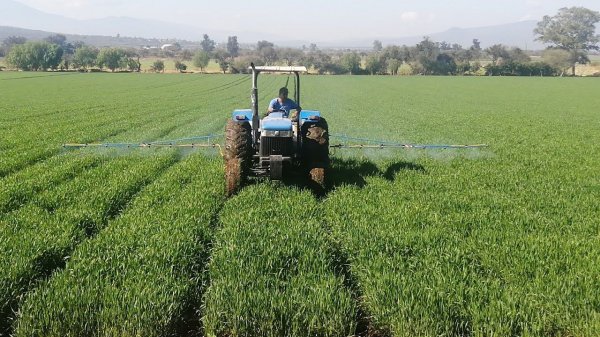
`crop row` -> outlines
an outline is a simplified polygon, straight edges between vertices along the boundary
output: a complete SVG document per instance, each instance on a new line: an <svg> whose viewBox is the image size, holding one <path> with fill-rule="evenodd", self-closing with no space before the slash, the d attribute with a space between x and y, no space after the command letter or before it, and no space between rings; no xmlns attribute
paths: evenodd
<svg viewBox="0 0 600 337"><path fill-rule="evenodd" d="M596 314L600 299L597 289L600 272L600 250L597 235L589 235L595 213L589 209L591 200L582 196L579 200L581 207L566 208L573 201L565 190L577 191L577 187L557 181L534 181L505 185L512 180L521 180L516 176L482 177L483 163L465 161L451 165L454 174L444 174L449 167L424 160L430 169L427 174L412 170L399 171L391 182L383 177L369 177L364 188L349 186L338 188L325 202L326 222L350 265L350 272L361 292L361 306L370 320L370 330L384 335L403 336L463 336L550 336L563 335L594 336L600 329L600 322ZM536 186L543 183L545 195L531 197L531 193L538 193ZM546 208L555 203L562 211L557 213ZM506 194L510 186L519 186L519 190Z"/></svg>
<svg viewBox="0 0 600 337"><path fill-rule="evenodd" d="M6 122L14 124L4 134L3 138L0 142L3 152L0 156L0 177L7 175L31 164L57 154L60 150L60 144L71 141L84 143L102 140L137 142L148 141L166 137L179 127L188 125L202 117L211 116L214 122L215 113L222 112L222 104L233 106L233 102L239 100L239 92L215 91L211 100L206 100L199 96L196 105L191 98L195 93L213 89L233 81L241 83L244 78L223 78L193 82L196 86L186 87L182 93L161 99L160 105L171 103L171 107L167 113L154 102L157 89L152 89L152 85L159 82L149 81L147 92L142 91L131 100L125 100L126 94L112 94L112 100L124 99L122 104L80 100L70 101L66 109L63 101L53 96L51 91L45 101L49 113L28 118L30 107L24 105L22 100L12 103L11 113L16 117ZM5 107L11 107L11 100L19 91L7 93L7 100L1 104ZM201 123L193 133L205 133L209 131ZM190 84L190 80L172 83L176 85ZM45 128L41 132L38 126L43 124ZM216 131L215 125L211 125L211 132ZM180 101L187 102L182 105L174 105ZM82 82L88 87L92 82ZM33 110L37 111L39 107L33 106Z"/></svg>
<svg viewBox="0 0 600 337"><path fill-rule="evenodd" d="M200 300L204 263L208 256L208 248L214 232L212 220L222 204L222 192L223 186L220 162L195 155L172 167L169 171L146 188L134 201L125 213L113 221L94 238L79 246L67 264L66 268L29 295L21 309L16 331L16 336L164 336L187 332L190 326L186 320L196 316L193 310Z"/></svg>
<svg viewBox="0 0 600 337"><path fill-rule="evenodd" d="M0 179L0 213L4 213L18 209L36 196L39 192L50 189L52 186L71 179L82 172L91 168L97 165L107 158L102 156L91 156L67 155L54 157L37 165L31 166L8 177Z"/></svg>
<svg viewBox="0 0 600 337"><path fill-rule="evenodd" d="M356 311L354 299L345 284L345 279L320 220L317 203L310 192L262 184L250 187L226 203L220 217L222 227L217 235L209 266L210 285L203 300L203 324L206 336L344 336L353 334L356 327Z"/></svg>
<svg viewBox="0 0 600 337"><path fill-rule="evenodd" d="M65 184L60 184L36 196L30 203L16 211L6 215L0 222L0 265L3 271L0 277L0 320L3 324L2 328L7 328L23 294L35 286L36 282L64 264L74 247L103 228L110 219L116 217L127 205L134 195L162 171L173 163L176 157L172 154L144 155L134 159L123 157L105 161Z"/></svg>

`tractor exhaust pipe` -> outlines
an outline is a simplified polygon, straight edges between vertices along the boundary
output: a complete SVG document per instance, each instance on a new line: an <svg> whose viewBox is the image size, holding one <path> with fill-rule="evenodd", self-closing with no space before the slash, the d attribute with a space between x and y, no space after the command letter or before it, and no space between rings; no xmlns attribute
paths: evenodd
<svg viewBox="0 0 600 337"><path fill-rule="evenodd" d="M252 124L253 144L256 150L258 147L258 143L259 137L258 130L260 117L259 119L258 102L259 99L258 94L258 87L257 82L259 73L256 69L254 63L251 63L252 73L252 92L251 96L253 113Z"/></svg>

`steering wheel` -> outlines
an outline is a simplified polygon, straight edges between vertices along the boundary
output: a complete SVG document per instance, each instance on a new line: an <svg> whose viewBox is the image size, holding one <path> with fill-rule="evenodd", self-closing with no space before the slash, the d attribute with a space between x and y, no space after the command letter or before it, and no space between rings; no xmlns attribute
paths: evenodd
<svg viewBox="0 0 600 337"><path fill-rule="evenodd" d="M290 111L288 111L282 108L278 108L280 109L275 109L271 112L280 112L284 114L285 115L289 115Z"/></svg>

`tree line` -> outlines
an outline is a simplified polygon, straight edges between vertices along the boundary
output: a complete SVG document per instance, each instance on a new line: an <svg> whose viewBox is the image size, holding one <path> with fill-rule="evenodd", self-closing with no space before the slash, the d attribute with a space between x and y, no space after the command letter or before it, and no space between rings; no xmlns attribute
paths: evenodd
<svg viewBox="0 0 600 337"><path fill-rule="evenodd" d="M483 49L478 39L473 39L471 46L465 47L443 41L437 42L426 37L414 46L385 46L379 41L374 41L372 51L340 50L322 50L314 44L300 48L282 48L269 41L259 41L253 46L241 47L236 36L230 36L226 43L218 44L205 33L198 50L183 49L176 43L166 50L107 48L98 49L79 42L69 43L63 35L53 35L42 41L28 41L19 37L10 37L4 41L2 48L8 63L17 69L32 70L107 69L111 71L141 71L140 57L152 56L176 58L175 69L182 72L187 70L190 63L204 71L212 59L223 73L245 73L251 62L260 65L305 65L320 74L457 75L526 76L547 76L564 75L569 68L575 76L575 65L589 63L588 52L599 49L597 45L600 39L595 33L595 24L600 21L600 13L580 7L561 8L556 16L545 16L534 31L538 40L552 45L534 62L529 53L518 48L511 48L499 44ZM165 70L165 63L157 59L151 67L151 71L161 72Z"/></svg>

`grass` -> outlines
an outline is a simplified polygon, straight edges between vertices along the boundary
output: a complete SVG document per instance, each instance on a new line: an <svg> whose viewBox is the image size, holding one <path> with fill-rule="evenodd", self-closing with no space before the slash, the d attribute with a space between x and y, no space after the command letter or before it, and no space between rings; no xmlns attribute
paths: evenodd
<svg viewBox="0 0 600 337"><path fill-rule="evenodd" d="M51 280L34 291L22 307L16 336L61 336L68 335L91 336L163 336L186 332L181 328L193 307L202 279L203 262L206 258L213 231L211 214L215 213L222 202L222 177L219 173L219 163L198 156L192 156L173 167L142 191L125 213L113 221L96 237L79 246L73 254L64 271L53 276ZM48 307L57 308L49 313ZM171 200L167 205L163 200ZM68 312L69 319L63 315Z"/></svg>
<svg viewBox="0 0 600 337"><path fill-rule="evenodd" d="M350 292L344 285L344 279L337 268L327 233L321 225L316 201L310 192L276 188L264 185L246 190L232 202L227 203L221 214L220 221L223 227L217 236L208 272L211 283L204 299L203 312L203 325L207 336L328 336L351 335L355 329L355 305ZM246 211L240 212L240 205L245 205Z"/></svg>
<svg viewBox="0 0 600 337"><path fill-rule="evenodd" d="M321 110L328 120L331 134L391 140L399 142L457 144L488 143L490 148L464 151L432 150L335 151L328 194L318 197L291 182L277 185L259 180L228 201L221 198L221 162L196 153L126 149L115 152L101 149L66 152L59 146L65 142L135 142L176 139L222 132L224 122L234 108L249 108L249 77L243 76L152 74L61 74L1 72L2 95L0 121L0 266L5 270L0 282L3 329L18 335L69 335L73 336L162 335L191 331L210 336L287 335L476 336L596 336L600 328L600 296L596 289L600 279L600 214L599 131L600 82L590 78L493 78L304 76L302 107ZM265 76L260 79L261 109L285 82L286 76Z"/></svg>
<svg viewBox="0 0 600 337"><path fill-rule="evenodd" d="M50 274L56 269L62 267L75 246L102 229L110 219L118 215L122 208L126 207L130 199L161 170L172 163L172 156L139 158L133 162L130 158L120 158L106 163L88 171L67 183L37 195L34 202L4 217L0 223L0 249L3 253L0 259L0 265L5 272L0 278L0 322L8 322L12 315L20 298L35 285L38 280Z"/></svg>

